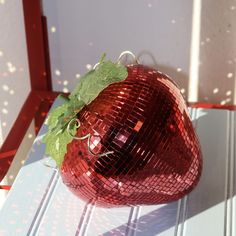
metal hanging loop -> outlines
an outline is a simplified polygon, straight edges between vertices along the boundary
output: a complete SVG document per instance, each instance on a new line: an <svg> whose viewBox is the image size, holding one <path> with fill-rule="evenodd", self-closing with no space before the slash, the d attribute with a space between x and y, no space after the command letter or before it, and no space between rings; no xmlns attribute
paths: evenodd
<svg viewBox="0 0 236 236"><path fill-rule="evenodd" d="M83 140L87 139L87 142L88 150L91 155L100 157L104 156L115 153L113 151L109 151L104 153L95 153L92 151L90 145L91 147L91 134L89 133L84 136L80 137L75 136L71 134L70 129L71 123L75 121L77 122L76 128L79 129L81 126L81 124L79 120L80 119L74 118L68 123L67 128L67 133L74 139L79 140Z"/></svg>
<svg viewBox="0 0 236 236"><path fill-rule="evenodd" d="M139 64L139 62L137 58L134 53L131 53L133 52L126 50L128 51L123 51L120 55L117 60L117 63L120 63L122 58L125 56L129 55L130 57L131 55L134 60L136 64Z"/></svg>

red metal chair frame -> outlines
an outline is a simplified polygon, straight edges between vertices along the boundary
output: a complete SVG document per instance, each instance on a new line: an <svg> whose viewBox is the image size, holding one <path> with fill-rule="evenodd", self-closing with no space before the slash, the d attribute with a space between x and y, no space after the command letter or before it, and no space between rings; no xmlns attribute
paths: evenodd
<svg viewBox="0 0 236 236"><path fill-rule="evenodd" d="M53 92L52 89L49 56L49 52L47 34L47 23L45 18L42 13L41 0L23 0L23 6L25 25L27 47L30 78L31 90L19 113L17 118L11 129L0 150L0 181L2 180L7 172L18 149L33 118L35 122L35 133L37 134L52 103L58 94L57 92ZM0 186L0 189L9 189L9 186Z"/></svg>

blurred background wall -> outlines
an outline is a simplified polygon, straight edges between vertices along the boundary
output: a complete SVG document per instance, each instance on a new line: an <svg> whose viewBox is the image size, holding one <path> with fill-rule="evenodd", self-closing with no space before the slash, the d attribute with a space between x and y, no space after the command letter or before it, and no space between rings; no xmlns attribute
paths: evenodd
<svg viewBox="0 0 236 236"><path fill-rule="evenodd" d="M54 89L67 92L73 88L80 76L99 60L102 53L106 52L109 58L116 59L122 50L131 50L138 56L143 63L150 65L156 64L157 68L168 74L177 82L188 101L227 104L236 104L236 80L235 76L236 60L236 0L207 0L203 1L199 0L190 1L186 0L173 1L169 0L151 0L147 1L123 0L118 1L106 0L95 1L91 0L83 1L43 0L43 6L44 12L48 19L48 25L53 85Z"/></svg>

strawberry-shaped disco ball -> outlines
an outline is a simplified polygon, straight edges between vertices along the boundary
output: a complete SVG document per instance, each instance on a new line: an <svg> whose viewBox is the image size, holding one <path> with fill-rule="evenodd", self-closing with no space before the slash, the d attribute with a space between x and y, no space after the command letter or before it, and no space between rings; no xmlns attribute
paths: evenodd
<svg viewBox="0 0 236 236"><path fill-rule="evenodd" d="M191 191L197 183L201 174L202 160L200 146L192 125L185 102L178 87L168 76L152 68L142 65L127 66L128 76L124 81L112 84L105 88L89 105L85 106L77 115L77 120L81 125L77 131L75 139L67 145L67 151L60 172L64 183L76 195L88 202L94 201L98 205L108 207L141 204L153 204L166 203L180 198Z"/></svg>

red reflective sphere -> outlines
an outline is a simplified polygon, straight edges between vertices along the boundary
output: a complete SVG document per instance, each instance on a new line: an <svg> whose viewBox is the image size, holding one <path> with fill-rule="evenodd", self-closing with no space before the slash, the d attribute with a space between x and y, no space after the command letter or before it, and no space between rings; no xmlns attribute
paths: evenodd
<svg viewBox="0 0 236 236"><path fill-rule="evenodd" d="M72 192L86 201L94 201L98 205L108 207L141 204L155 204L164 203L178 199L191 191L197 183L201 174L202 164L201 150L189 116L185 102L178 88L170 78L158 71L143 65L128 66L128 76L124 81L110 85L100 93L98 97L78 114L81 125L77 132L78 137L90 134L91 138L89 144L87 139L83 140L73 140L67 147L67 153L61 168L61 174L63 181ZM89 148L94 153L100 154L112 151L114 152L103 156L90 154Z"/></svg>

